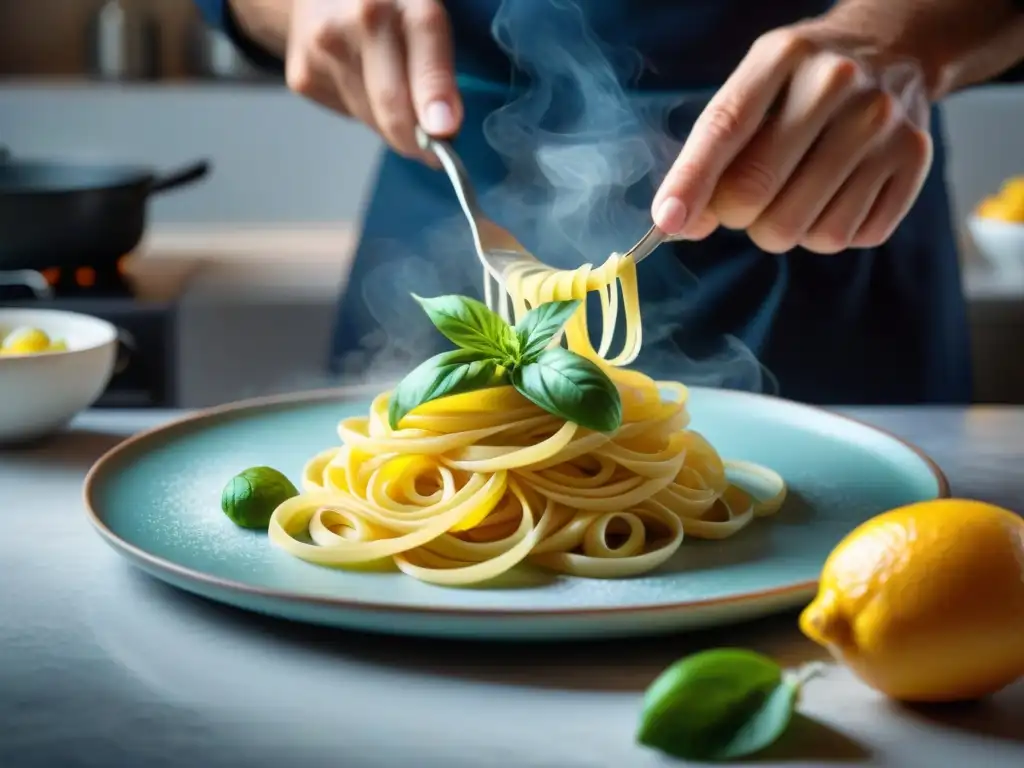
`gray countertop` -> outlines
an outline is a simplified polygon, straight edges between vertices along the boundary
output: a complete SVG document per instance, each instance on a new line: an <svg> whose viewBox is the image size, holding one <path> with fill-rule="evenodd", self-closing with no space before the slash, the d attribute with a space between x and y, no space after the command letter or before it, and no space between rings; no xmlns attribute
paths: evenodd
<svg viewBox="0 0 1024 768"><path fill-rule="evenodd" d="M642 691L665 666L695 648L727 644L756 648L791 666L823 655L796 631L794 614L712 632L658 639L563 645L479 645L370 636L289 624L228 609L173 590L129 567L93 533L82 511L81 483L91 462L126 435L171 417L170 413L93 412L78 419L70 431L34 448L0 452L0 765L9 768L32 766L200 766L382 768L584 767L635 768L677 765L632 743ZM807 688L801 710L805 716L758 764L784 766L969 766L981 760L1000 766L1024 766L1024 683L983 704L924 710L895 706L857 682L843 669L832 666ZM846 411L908 438L932 454L949 475L955 493L1018 508L1024 506L1024 409L850 409Z"/></svg>

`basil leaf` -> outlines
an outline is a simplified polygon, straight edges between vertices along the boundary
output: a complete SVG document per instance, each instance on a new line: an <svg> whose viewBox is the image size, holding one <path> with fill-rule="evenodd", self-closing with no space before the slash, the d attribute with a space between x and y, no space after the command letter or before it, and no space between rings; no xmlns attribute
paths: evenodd
<svg viewBox="0 0 1024 768"><path fill-rule="evenodd" d="M529 311L514 328L519 338L522 361L528 362L544 350L562 329L582 302L578 300L546 302Z"/></svg>
<svg viewBox="0 0 1024 768"><path fill-rule="evenodd" d="M789 725L796 705L800 683L787 677L781 667L768 657L736 648L701 652L682 660L667 669L647 690L637 736L638 742L678 758L689 760L733 760L756 753L776 741Z"/></svg>
<svg viewBox="0 0 1024 768"><path fill-rule="evenodd" d="M512 370L512 385L527 399L553 414L595 431L609 432L619 428L622 420L622 406L620 396L614 384L598 366L585 358L560 347L543 350L534 360Z"/></svg>
<svg viewBox="0 0 1024 768"><path fill-rule="evenodd" d="M299 491L287 477L271 467L257 466L245 470L231 479L222 490L221 507L226 516L240 527L266 530L273 512L284 501L298 495Z"/></svg>
<svg viewBox="0 0 1024 768"><path fill-rule="evenodd" d="M392 429L397 429L402 418L419 405L446 396L482 389L502 383L504 374L497 361L477 351L461 349L441 353L423 362L404 377L391 394L388 415L389 423Z"/></svg>
<svg viewBox="0 0 1024 768"><path fill-rule="evenodd" d="M478 301L464 296L448 295L431 298L424 298L413 294L414 299L421 305L431 321L444 336L462 349L471 350L513 362L518 360L519 341L511 327L497 314Z"/></svg>

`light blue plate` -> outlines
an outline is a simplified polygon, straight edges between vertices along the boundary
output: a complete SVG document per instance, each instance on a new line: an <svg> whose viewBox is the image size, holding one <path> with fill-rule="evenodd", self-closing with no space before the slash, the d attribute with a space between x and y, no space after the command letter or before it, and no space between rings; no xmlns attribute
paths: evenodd
<svg viewBox="0 0 1024 768"><path fill-rule="evenodd" d="M791 488L790 497L776 517L759 520L732 539L717 542L686 540L670 565L645 576L622 581L547 576L526 570L497 586L458 589L426 585L398 572L371 573L333 570L301 562L269 544L265 534L238 529L219 510L219 496L224 483L237 472L252 465L271 465L297 479L306 458L337 443L336 423L344 417L367 412L366 392L333 392L248 402L201 413L130 439L100 459L86 480L85 497L93 523L108 543L132 563L178 588L243 608L300 621L404 634L504 639L621 636L685 630L752 618L805 604L813 594L821 566L833 546L857 524L885 510L911 502L949 495L942 472L919 450L869 426L818 409L768 397L728 391L693 388L690 406L694 426L726 457L763 463L782 473Z"/></svg>

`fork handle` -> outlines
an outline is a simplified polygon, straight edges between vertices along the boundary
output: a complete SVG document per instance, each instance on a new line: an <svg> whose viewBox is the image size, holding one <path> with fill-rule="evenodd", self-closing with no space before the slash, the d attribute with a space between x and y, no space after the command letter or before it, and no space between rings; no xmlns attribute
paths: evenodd
<svg viewBox="0 0 1024 768"><path fill-rule="evenodd" d="M449 178L476 238L480 237L478 221L483 217L475 192L466 170L459 157L447 141L433 137L420 126L416 126L415 133L418 145L422 150L431 152L437 157ZM652 226L642 239L628 252L638 264L664 242L671 242L682 239L680 236L666 234Z"/></svg>
<svg viewBox="0 0 1024 768"><path fill-rule="evenodd" d="M478 216L482 213L473 187L466 170L460 159L448 142L431 136L418 125L415 132L418 145L421 149L431 152L437 157L449 178L454 188L466 215L474 224Z"/></svg>
<svg viewBox="0 0 1024 768"><path fill-rule="evenodd" d="M686 238L681 235L669 235L657 229L657 226L651 226L647 233L642 237L640 241L629 250L625 255L633 257L635 263L639 263L646 258L663 243L680 241Z"/></svg>

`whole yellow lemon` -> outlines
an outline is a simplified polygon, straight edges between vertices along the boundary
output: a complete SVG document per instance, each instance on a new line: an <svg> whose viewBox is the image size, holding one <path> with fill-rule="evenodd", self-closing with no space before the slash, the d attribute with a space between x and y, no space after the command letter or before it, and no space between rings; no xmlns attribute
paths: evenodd
<svg viewBox="0 0 1024 768"><path fill-rule="evenodd" d="M975 211L976 215L982 218L991 219L1014 223L1024 223L1024 176L1016 176L1008 179L1004 182L997 194L987 197L978 204Z"/></svg>
<svg viewBox="0 0 1024 768"><path fill-rule="evenodd" d="M29 327L21 327L12 331L4 337L0 349L0 353L11 354L34 354L48 351L51 341L48 335L40 329Z"/></svg>
<svg viewBox="0 0 1024 768"><path fill-rule="evenodd" d="M988 197L980 203L976 210L976 214L982 218L1014 223L1024 223L1024 197L1008 197Z"/></svg>
<svg viewBox="0 0 1024 768"><path fill-rule="evenodd" d="M817 596L802 613L798 624L805 635L827 648L867 684L895 699L920 703L977 699L995 692L1024 675L1024 519L1010 511L978 501L946 499L908 505L877 516L852 531L829 555L821 575Z"/></svg>
<svg viewBox="0 0 1024 768"><path fill-rule="evenodd" d="M1019 198L1024 195L1024 176L1013 176L1004 181L1000 189L1000 196Z"/></svg>
<svg viewBox="0 0 1024 768"><path fill-rule="evenodd" d="M1002 217L1002 204L1001 199L995 196L988 196L981 201L977 206L975 210L976 215L982 218L993 219Z"/></svg>

